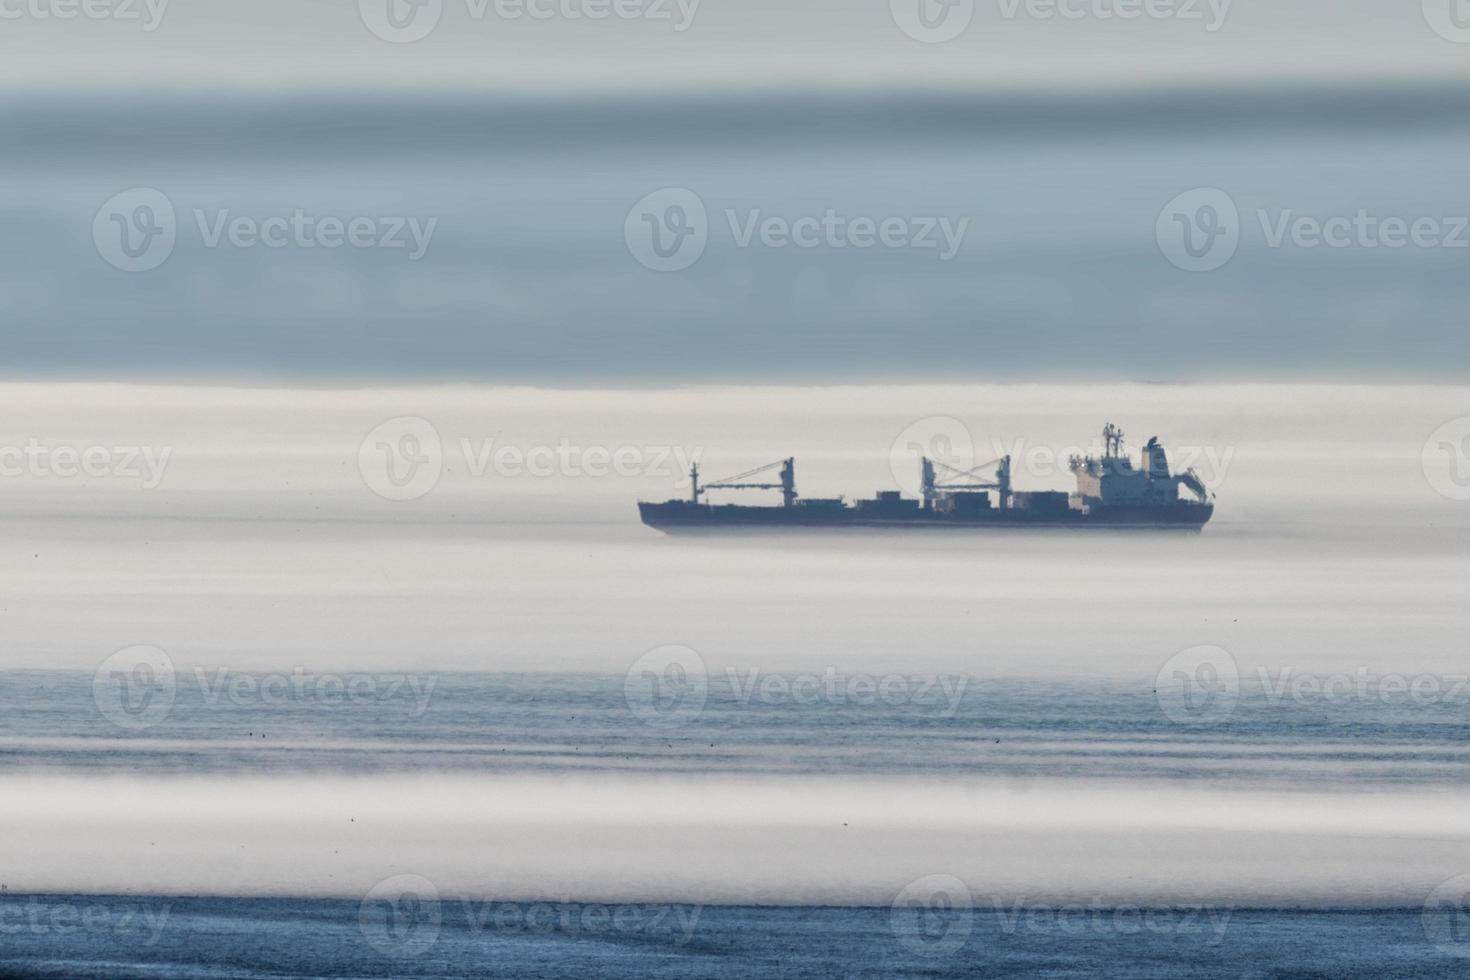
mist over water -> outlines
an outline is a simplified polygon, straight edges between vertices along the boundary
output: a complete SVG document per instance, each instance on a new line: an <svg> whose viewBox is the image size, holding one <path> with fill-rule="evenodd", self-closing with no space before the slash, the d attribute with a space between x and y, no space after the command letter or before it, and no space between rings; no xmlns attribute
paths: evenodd
<svg viewBox="0 0 1470 980"><path fill-rule="evenodd" d="M325 391L32 385L0 388L6 445L138 448L135 468L82 479L43 470L7 477L6 639L13 668L0 687L0 763L12 845L4 860L10 891L352 896L403 870L426 876L446 894L601 901L886 905L905 884L939 867L1007 900L1210 901L1250 906L1413 906L1461 863L1466 756L1458 731L1469 695L1463 661L1467 518L1433 435L1464 409L1461 388L1308 386L953 386L575 391L473 387ZM707 480L792 454L804 496L863 495L912 481L916 449L938 431L953 459L1012 453L1019 489L1067 488L1066 457L1091 450L1103 420L1120 423L1134 447L1154 433L1217 494L1217 516L1200 535L1101 532L666 538L639 525L633 502L685 495L684 460L698 458ZM427 422L440 442L432 487L395 501L374 441L403 415ZM168 702L116 702L106 658L140 644L167 657ZM1204 715L1163 695L1200 648L1239 684ZM665 668L646 657L670 646L693 652L702 699L662 704ZM567 447L541 476L524 467L537 447ZM623 474L598 468L596 450L631 449Z"/></svg>

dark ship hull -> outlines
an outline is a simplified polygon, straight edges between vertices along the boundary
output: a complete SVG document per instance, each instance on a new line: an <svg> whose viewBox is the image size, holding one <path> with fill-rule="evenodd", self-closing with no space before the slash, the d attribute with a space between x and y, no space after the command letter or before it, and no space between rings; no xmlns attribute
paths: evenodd
<svg viewBox="0 0 1470 980"><path fill-rule="evenodd" d="M971 514L934 512L917 509L884 513L846 506L836 507L714 505L678 500L659 503L639 502L642 523L666 533L690 533L767 528L801 529L852 528L937 528L963 530L1042 528L1087 528L1200 530L1213 514L1213 504L1184 502L1167 506L1114 506L1086 511L1074 510L989 509Z"/></svg>

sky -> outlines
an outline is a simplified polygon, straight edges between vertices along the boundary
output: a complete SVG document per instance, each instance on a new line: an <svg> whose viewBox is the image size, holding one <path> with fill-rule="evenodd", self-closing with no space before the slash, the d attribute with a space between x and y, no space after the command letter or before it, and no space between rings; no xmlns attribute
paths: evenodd
<svg viewBox="0 0 1470 980"><path fill-rule="evenodd" d="M599 91L635 87L667 94L691 88L804 85L988 87L1218 84L1286 79L1463 79L1470 75L1469 29L1457 26L1455 0L1096 0L928 0L891 0L505 0L304 0L92 0L81 9L74 0L6 0L0 7L0 79L47 87L331 87L400 89L423 85L497 91Z"/></svg>
<svg viewBox="0 0 1470 980"><path fill-rule="evenodd" d="M1470 34L1447 1L923 0L854 3L699 0L388 0L228 3L221 0L0 0L0 378L309 384L460 381L554 385L990 380L1457 382L1470 359L1463 313L1470 301L1470 192L1456 163L1470 153Z"/></svg>

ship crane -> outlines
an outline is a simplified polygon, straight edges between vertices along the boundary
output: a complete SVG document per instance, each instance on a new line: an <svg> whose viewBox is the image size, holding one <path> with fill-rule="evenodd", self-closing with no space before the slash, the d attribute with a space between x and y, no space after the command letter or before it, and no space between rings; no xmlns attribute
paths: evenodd
<svg viewBox="0 0 1470 980"><path fill-rule="evenodd" d="M782 491L783 506L792 508L798 495L795 487L794 470L794 457L766 464L727 478L700 486L698 464L691 467L690 476L692 485L691 500L697 505L700 501L701 495L716 489L773 489ZM750 478L780 468L779 482L747 482Z"/></svg>
<svg viewBox="0 0 1470 980"><path fill-rule="evenodd" d="M998 505L1001 510L1009 507L1011 493L1010 470L1011 457L1007 455L980 464L967 470L961 470L928 457L921 457L923 508L932 511L934 502L941 495L956 491L995 490L998 495ZM993 480L984 480L979 472L995 466L995 476Z"/></svg>
<svg viewBox="0 0 1470 980"><path fill-rule="evenodd" d="M1178 482L1192 492L1199 502L1203 503L1213 499L1215 494L1209 492L1202 480L1194 469L1190 468L1178 477Z"/></svg>

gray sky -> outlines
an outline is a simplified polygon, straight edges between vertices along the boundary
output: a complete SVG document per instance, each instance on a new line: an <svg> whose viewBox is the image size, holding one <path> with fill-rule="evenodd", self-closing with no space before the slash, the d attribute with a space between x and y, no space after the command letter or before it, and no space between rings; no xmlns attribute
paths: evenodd
<svg viewBox="0 0 1470 980"><path fill-rule="evenodd" d="M419 10L396 0L87 0L96 16L61 17L80 0L3 0L0 4L0 79L48 84L275 87L290 84L402 87L423 84L510 89L641 87L671 94L690 87L792 83L1020 86L1126 83L1191 84L1281 78L1470 78L1470 36L1452 18L1449 0L1205 0L923 0L941 43L925 43L904 33L900 21L924 34L911 0L616 0L436 0ZM423 39L398 44L374 36L369 21L386 29L389 2L410 34L434 24ZM609 15L590 20L600 3Z"/></svg>

